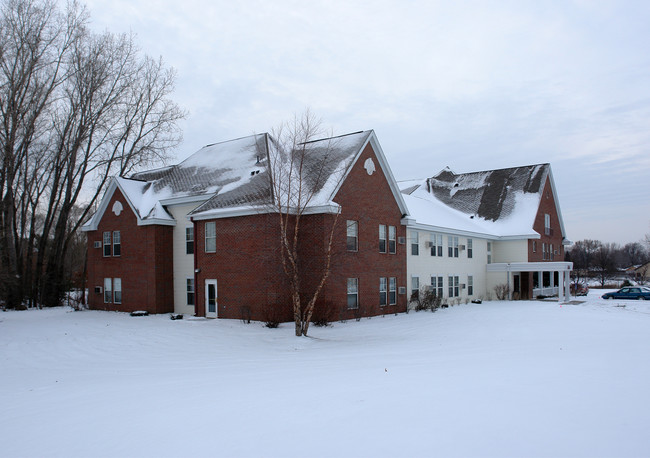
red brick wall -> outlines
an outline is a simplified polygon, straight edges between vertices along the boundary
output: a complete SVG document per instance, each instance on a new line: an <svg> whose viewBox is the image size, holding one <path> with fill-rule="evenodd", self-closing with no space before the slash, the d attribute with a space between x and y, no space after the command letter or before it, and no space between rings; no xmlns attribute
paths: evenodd
<svg viewBox="0 0 650 458"><path fill-rule="evenodd" d="M281 321L292 321L286 278L280 259L278 215L270 214L262 214L211 220L216 222L216 253L205 253L205 225L207 221L196 221L195 253L196 268L201 270L196 276L195 283L197 316L205 316L205 279L217 279L217 302L219 318L244 319L249 316L254 320L265 321L272 318ZM278 309L268 310L273 305L278 305Z"/></svg>
<svg viewBox="0 0 650 458"><path fill-rule="evenodd" d="M173 312L173 275L172 240L173 226L138 226L136 217L118 187L110 199L106 210L96 231L87 232L88 252L88 269L89 307L93 309L125 311L145 310L151 313L164 313ZM104 294L95 293L95 286L104 287L104 278L122 278L122 304L104 303ZM103 248L94 248L94 241L103 242L103 231L116 231L121 231L121 256L103 257ZM124 209L118 217L111 210L116 200L120 201Z"/></svg>
<svg viewBox="0 0 650 458"><path fill-rule="evenodd" d="M536 240L536 249L533 253L533 240L528 240L528 256L529 262L550 261L564 261L564 248L562 244L563 237L556 208L556 205L550 183L550 179L547 177L538 211L532 228L541 235L540 239ZM557 250L557 254L553 256L553 259L543 259L543 242L547 245L553 244L553 250ZM550 214L550 226L552 231L551 235L545 235L545 214Z"/></svg>
<svg viewBox="0 0 650 458"><path fill-rule="evenodd" d="M406 295L398 295L398 305L379 307L379 277L397 277L398 286L406 286L406 246L397 244L397 254L379 253L378 225L382 224L395 226L399 237L405 237L405 227L400 224L402 215L372 149L369 145L364 151L338 192L334 200L343 207L336 223L330 275L319 299L319 309L327 302L333 307L329 318L336 320L406 311ZM278 215L252 215L215 220L217 245L216 253L205 253L205 221L196 221L195 253L197 266L200 270L196 277L197 316L205 316L205 279L216 279L218 294L218 317L240 319L250 313L251 319L265 321L268 316L268 306L275 304L280 322L293 320L287 277L282 268L279 237ZM301 221L300 244L301 296L305 302L311 297L322 274L330 229L335 219L334 214L305 215ZM348 252L346 248L346 220L354 220L359 222L359 248L357 252ZM359 278L359 310L347 310L347 278ZM377 169L370 177L363 165L367 158L372 158Z"/></svg>

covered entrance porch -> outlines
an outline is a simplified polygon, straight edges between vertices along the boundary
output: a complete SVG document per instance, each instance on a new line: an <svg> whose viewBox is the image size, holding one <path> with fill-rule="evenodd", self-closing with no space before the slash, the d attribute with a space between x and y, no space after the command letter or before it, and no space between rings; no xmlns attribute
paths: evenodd
<svg viewBox="0 0 650 458"><path fill-rule="evenodd" d="M487 272L504 273L504 282L508 285L509 299L533 299L539 296L558 296L558 301L565 302L570 299L570 273L573 267L573 262L514 262L512 263L495 263L487 265Z"/></svg>

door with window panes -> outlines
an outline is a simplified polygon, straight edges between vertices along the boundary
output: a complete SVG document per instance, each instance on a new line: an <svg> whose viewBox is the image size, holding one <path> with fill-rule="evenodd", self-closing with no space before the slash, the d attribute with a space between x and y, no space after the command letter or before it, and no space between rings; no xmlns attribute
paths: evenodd
<svg viewBox="0 0 650 458"><path fill-rule="evenodd" d="M217 318L218 316L217 284L217 279L209 279L205 281L205 313L206 317L213 318Z"/></svg>

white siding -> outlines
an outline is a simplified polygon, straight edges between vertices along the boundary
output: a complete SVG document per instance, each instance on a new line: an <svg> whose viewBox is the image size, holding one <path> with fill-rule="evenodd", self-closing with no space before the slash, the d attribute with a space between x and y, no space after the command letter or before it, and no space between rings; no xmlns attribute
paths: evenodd
<svg viewBox="0 0 650 458"><path fill-rule="evenodd" d="M174 227L173 240L173 261L174 295L174 312L180 314L194 315L195 311L193 306L187 306L186 282L188 278L194 278L194 256L190 254L186 254L186 227L192 227L191 221L187 218L187 214L197 206L196 202L194 204L184 205L168 206L167 208L178 224Z"/></svg>
<svg viewBox="0 0 650 458"><path fill-rule="evenodd" d="M419 277L420 287L431 284L431 275L444 276L444 297L448 297L448 276L459 276L459 283L467 285L467 276L473 276L473 296L468 296L467 288L460 289L458 300L463 303L468 300L479 299L486 299L486 284L487 240L474 237L471 237L473 246L473 258L468 258L467 242L468 236L458 236L458 246L465 246L465 249L460 249L458 258L448 256L448 233L418 230L419 244L419 255L415 256L411 254L411 233L414 229L408 227L407 234L408 238L407 243L407 290L410 296L412 286L411 281L412 277ZM442 256L431 256L431 250L427 245L432 233L443 234L443 245Z"/></svg>

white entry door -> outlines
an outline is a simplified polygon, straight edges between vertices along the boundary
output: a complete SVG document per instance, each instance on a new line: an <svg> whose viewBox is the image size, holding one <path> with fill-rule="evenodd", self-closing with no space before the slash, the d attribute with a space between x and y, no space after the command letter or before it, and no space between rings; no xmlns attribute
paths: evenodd
<svg viewBox="0 0 650 458"><path fill-rule="evenodd" d="M218 314L217 287L217 279L210 279L205 281L205 303L206 317L217 318Z"/></svg>

